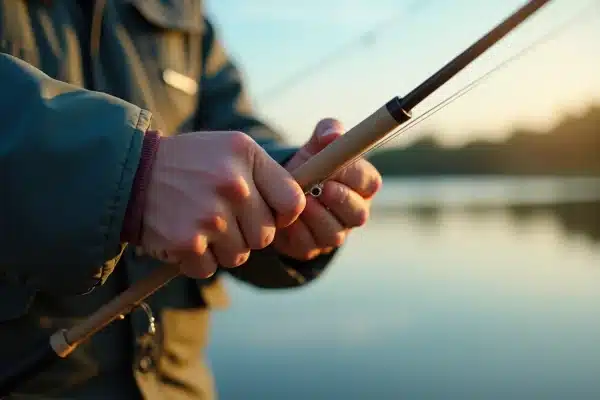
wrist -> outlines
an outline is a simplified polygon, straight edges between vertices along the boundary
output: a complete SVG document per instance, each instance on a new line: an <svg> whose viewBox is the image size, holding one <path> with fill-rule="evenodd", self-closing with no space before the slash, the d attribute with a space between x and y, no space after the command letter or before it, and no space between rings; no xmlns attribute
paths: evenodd
<svg viewBox="0 0 600 400"><path fill-rule="evenodd" d="M142 147L140 160L133 182L131 192L124 219L121 232L121 241L136 244L140 244L143 219L143 214L145 207L147 187L150 181L151 172L157 151L160 144L161 136L160 131L147 131L144 137Z"/></svg>

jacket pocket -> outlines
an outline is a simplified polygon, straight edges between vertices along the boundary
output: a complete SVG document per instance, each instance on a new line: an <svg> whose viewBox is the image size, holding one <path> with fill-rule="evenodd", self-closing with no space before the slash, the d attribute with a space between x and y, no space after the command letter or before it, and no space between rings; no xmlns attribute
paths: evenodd
<svg viewBox="0 0 600 400"><path fill-rule="evenodd" d="M25 286L15 285L9 282L0 279L0 324L8 321L15 320L27 314L33 302L36 293L35 289L30 288Z"/></svg>
<svg viewBox="0 0 600 400"><path fill-rule="evenodd" d="M172 129L181 128L197 107L197 98L200 88L200 78L202 71L202 43L205 26L201 1L167 0L128 0L130 8L126 19L127 27L134 41L140 57L151 76L151 81L159 84L155 89L157 109L153 111L157 120L164 120L166 126ZM175 132L164 132L169 134Z"/></svg>

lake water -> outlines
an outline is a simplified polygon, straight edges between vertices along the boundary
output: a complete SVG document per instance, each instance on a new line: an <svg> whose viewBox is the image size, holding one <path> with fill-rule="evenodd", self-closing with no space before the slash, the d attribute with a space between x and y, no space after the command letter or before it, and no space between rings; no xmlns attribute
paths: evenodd
<svg viewBox="0 0 600 400"><path fill-rule="evenodd" d="M227 281L234 306L215 315L209 355L222 399L600 399L600 179L470 179L386 180L368 225L354 234L324 276L310 285L297 290L269 292Z"/></svg>

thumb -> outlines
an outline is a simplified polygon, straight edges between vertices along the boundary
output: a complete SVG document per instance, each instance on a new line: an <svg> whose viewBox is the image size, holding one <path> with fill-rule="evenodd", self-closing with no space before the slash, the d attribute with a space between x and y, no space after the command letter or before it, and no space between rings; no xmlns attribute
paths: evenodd
<svg viewBox="0 0 600 400"><path fill-rule="evenodd" d="M286 165L286 169L293 170L318 153L343 134L344 130L342 123L337 120L329 118L320 121L315 128L311 137L299 150Z"/></svg>
<svg viewBox="0 0 600 400"><path fill-rule="evenodd" d="M328 118L320 121L315 128L311 137L307 143L303 146L305 152L312 156L319 152L343 134L344 130L343 124L339 121L335 119Z"/></svg>

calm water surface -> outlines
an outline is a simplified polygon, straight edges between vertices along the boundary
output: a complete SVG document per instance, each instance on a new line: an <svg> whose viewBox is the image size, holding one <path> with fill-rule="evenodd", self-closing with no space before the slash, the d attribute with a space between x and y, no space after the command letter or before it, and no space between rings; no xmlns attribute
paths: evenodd
<svg viewBox="0 0 600 400"><path fill-rule="evenodd" d="M346 246L322 278L301 290L262 292L231 280L227 282L234 305L227 311L215 314L212 343L209 354L222 399L600 399L600 180L498 179L480 180L464 179L386 181L369 225L349 238Z"/></svg>

